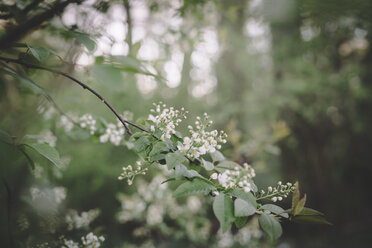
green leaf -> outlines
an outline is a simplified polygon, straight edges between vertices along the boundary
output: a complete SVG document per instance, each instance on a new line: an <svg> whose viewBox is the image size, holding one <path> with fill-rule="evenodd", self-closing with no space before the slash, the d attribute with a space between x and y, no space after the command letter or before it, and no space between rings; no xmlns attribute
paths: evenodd
<svg viewBox="0 0 372 248"><path fill-rule="evenodd" d="M265 214L261 214L259 218L259 223L263 231L267 233L271 240L272 241L274 241L279 238L282 234L282 229L281 225L277 219L271 215Z"/></svg>
<svg viewBox="0 0 372 248"><path fill-rule="evenodd" d="M141 74L151 76L158 78L159 78L159 76L150 72L143 66L142 62L137 59L133 58L129 56L112 56L110 57L112 65L119 70L134 74Z"/></svg>
<svg viewBox="0 0 372 248"><path fill-rule="evenodd" d="M124 80L122 73L119 69L115 68L111 65L105 64L97 64L99 65L94 65L90 70L90 72L94 78L98 80L102 84L114 87L115 90L119 89L117 87L123 86Z"/></svg>
<svg viewBox="0 0 372 248"><path fill-rule="evenodd" d="M33 47L29 45L27 45L29 50L30 50L31 54L39 61L41 61L47 59L49 57L50 53L49 49L48 49L41 47Z"/></svg>
<svg viewBox="0 0 372 248"><path fill-rule="evenodd" d="M84 45L89 51L93 51L96 47L96 44L94 40L89 37L89 35L83 33L75 32L75 35L76 43L80 45Z"/></svg>
<svg viewBox="0 0 372 248"><path fill-rule="evenodd" d="M231 226L235 219L234 216L234 209L233 202L230 196L223 194L225 193L220 193L219 195L215 197L213 204L213 209L214 213L220 224L222 231L222 232L226 232Z"/></svg>
<svg viewBox="0 0 372 248"><path fill-rule="evenodd" d="M235 222L236 227L239 228L243 227L246 223L248 219L248 217L236 217L234 222Z"/></svg>
<svg viewBox="0 0 372 248"><path fill-rule="evenodd" d="M145 149L149 146L151 142L149 140L147 136L143 136L141 137L137 140L134 143L134 148L136 152L140 152L145 151Z"/></svg>
<svg viewBox="0 0 372 248"><path fill-rule="evenodd" d="M183 163L187 161L186 157L182 154L178 152L173 152L175 153L168 153L165 157L168 168L168 169L172 169L176 167L175 166Z"/></svg>
<svg viewBox="0 0 372 248"><path fill-rule="evenodd" d="M24 148L25 147L20 146L19 148L19 152L20 150L24 156L25 156L29 163L32 169L35 169L35 165L32 159L31 158L26 152Z"/></svg>
<svg viewBox="0 0 372 248"><path fill-rule="evenodd" d="M156 155L164 151L165 151L169 150L167 149L167 145L163 142L161 141L159 141L154 144L152 149L149 155L150 157L151 155L151 157Z"/></svg>
<svg viewBox="0 0 372 248"><path fill-rule="evenodd" d="M320 224L324 224L331 225L333 224L329 222L323 217L325 216L317 215L299 215L292 217L291 220L292 221L299 223L307 223Z"/></svg>
<svg viewBox="0 0 372 248"><path fill-rule="evenodd" d="M213 186L197 178L194 179L194 180L186 182L182 184L176 189L174 193L173 192L174 197L180 197L192 195L202 193L207 194L212 191L216 190L217 189Z"/></svg>
<svg viewBox="0 0 372 248"><path fill-rule="evenodd" d="M226 170L228 169L229 170L234 170L236 166L237 167L240 167L240 165L232 161L223 161L219 163L215 168L218 172L222 173Z"/></svg>
<svg viewBox="0 0 372 248"><path fill-rule="evenodd" d="M224 156L221 152L217 151L214 151L216 152L210 153L210 154L213 161L214 162L222 161L226 159L225 158Z"/></svg>
<svg viewBox="0 0 372 248"><path fill-rule="evenodd" d="M0 70L7 74L11 75L13 77L19 82L21 86L28 89L31 93L39 95L48 95L44 89L31 80L29 79L12 72L8 71L9 70L4 70L0 68Z"/></svg>
<svg viewBox="0 0 372 248"><path fill-rule="evenodd" d="M214 169L214 166L212 162L207 161L203 159L202 158L202 163L204 168L208 171L210 171Z"/></svg>
<svg viewBox="0 0 372 248"><path fill-rule="evenodd" d="M250 192L245 192L240 189L234 189L233 191L229 192L229 194L235 197L246 201L252 206L256 209L257 208L257 204L256 199Z"/></svg>
<svg viewBox="0 0 372 248"><path fill-rule="evenodd" d="M310 208L304 207L298 215L319 215L323 216L325 215L321 212Z"/></svg>
<svg viewBox="0 0 372 248"><path fill-rule="evenodd" d="M236 217L239 217L250 216L254 214L256 210L256 207L248 202L239 198L237 198L234 202L234 212Z"/></svg>
<svg viewBox="0 0 372 248"><path fill-rule="evenodd" d="M277 215L279 215L285 218L289 218L288 212L287 214L284 209L279 206L272 204L266 204L262 206L261 205L261 209L270 211L271 212Z"/></svg>
<svg viewBox="0 0 372 248"><path fill-rule="evenodd" d="M37 143L26 143L22 144L24 145L31 148L46 158L58 167L62 164L61 163L58 151L52 147L45 143L41 144Z"/></svg>

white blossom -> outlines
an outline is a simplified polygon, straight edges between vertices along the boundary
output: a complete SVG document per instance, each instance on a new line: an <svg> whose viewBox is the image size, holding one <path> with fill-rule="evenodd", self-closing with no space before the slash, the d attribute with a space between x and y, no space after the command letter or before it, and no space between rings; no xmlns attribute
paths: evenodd
<svg viewBox="0 0 372 248"><path fill-rule="evenodd" d="M87 248L98 248L100 247L102 242L105 240L103 236L99 236L99 237L95 235L91 232L86 235L86 236L81 238L82 240L83 245Z"/></svg>
<svg viewBox="0 0 372 248"><path fill-rule="evenodd" d="M91 210L83 212L79 215L77 211L75 210L69 210L65 218L66 222L68 226L68 230L79 229L84 228L88 228L91 222L98 217L100 213L100 209L91 209Z"/></svg>
<svg viewBox="0 0 372 248"><path fill-rule="evenodd" d="M80 126L81 128L85 128L89 130L91 135L92 135L96 132L97 128L96 125L96 121L92 116L91 114L85 114L81 117L80 118Z"/></svg>
<svg viewBox="0 0 372 248"><path fill-rule="evenodd" d="M130 165L127 166L122 168L122 170L123 170L121 174L118 178L120 180L127 179L128 186L132 184L135 177L136 176L141 174L142 175L146 174L146 172L148 169L149 168L144 168L142 167L142 163L141 161L137 161L136 164L136 168L135 168Z"/></svg>
<svg viewBox="0 0 372 248"><path fill-rule="evenodd" d="M66 188L62 187L54 187L53 190L54 195L55 199L55 202L58 204L62 202L66 197Z"/></svg>
<svg viewBox="0 0 372 248"><path fill-rule="evenodd" d="M120 145L120 144L124 137L125 131L124 127L121 122L118 122L117 125L111 123L107 124L107 126L104 133L99 137L101 143L105 143L109 141L110 142L116 146Z"/></svg>
<svg viewBox="0 0 372 248"><path fill-rule="evenodd" d="M186 113L188 112L183 110L185 109L178 110L174 109L174 107L167 108L167 106L161 102L158 104L153 104L155 108L150 110L153 114L148 115L148 120L152 121L156 127L160 129L162 132L162 134L160 138L162 140L171 138L171 135L176 133L175 128L179 125L182 120L182 119L186 119ZM155 130L155 126L154 128L150 127L150 129L153 133Z"/></svg>
<svg viewBox="0 0 372 248"><path fill-rule="evenodd" d="M255 176L255 174L254 170L251 166L244 162L243 167L237 166L232 170L228 169L223 172L219 174L218 173L214 173L211 175L211 179L216 180L218 180L219 184L225 188L227 189L232 188L241 188L244 192L248 192L252 191L252 186L250 180L251 178Z"/></svg>

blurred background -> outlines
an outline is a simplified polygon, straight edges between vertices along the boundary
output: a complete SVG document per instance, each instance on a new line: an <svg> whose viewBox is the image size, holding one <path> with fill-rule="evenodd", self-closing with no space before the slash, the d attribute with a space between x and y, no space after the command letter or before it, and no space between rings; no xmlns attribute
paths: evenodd
<svg viewBox="0 0 372 248"><path fill-rule="evenodd" d="M117 179L122 167L136 162L136 155L124 141L122 146L101 143L84 130L68 126L59 109L73 119L86 113L116 123L115 117L98 99L67 79L44 71L28 69L0 62L0 129L20 140L27 134L44 136L59 152L63 167L57 168L36 154L30 154L36 165L31 168L27 159L16 148L0 142L1 185L0 224L2 247L60 247L63 240L78 240L90 232L105 236L104 247L370 247L372 224L371 204L372 118L372 2L368 0L222 0L218 1L196 0L121 0L52 1L3 0L0 5L0 56L18 58L36 54L40 63L69 73L98 91L119 111L135 121L147 117L153 102L164 101L168 106L185 107L189 112L189 122L206 112L210 114L216 128L228 132L228 143L221 149L226 156L238 162L248 161L256 169L258 187L265 188L279 181L300 182L301 190L307 194L307 206L324 212L333 226L284 223L284 236L275 244L269 243L258 228L257 219L252 218L246 227L223 234L218 231L219 226L208 199L194 196L186 199L175 200L170 189L160 183L164 178L163 169L154 169L148 175L136 178L132 187ZM9 76L7 66L42 86L53 98L58 108L28 87L25 79ZM51 13L40 22L31 22L45 12ZM291 202L285 201L283 205L288 209ZM15 46L9 43L28 44ZM11 32L18 34L8 37ZM186 130L187 122L181 129Z"/></svg>

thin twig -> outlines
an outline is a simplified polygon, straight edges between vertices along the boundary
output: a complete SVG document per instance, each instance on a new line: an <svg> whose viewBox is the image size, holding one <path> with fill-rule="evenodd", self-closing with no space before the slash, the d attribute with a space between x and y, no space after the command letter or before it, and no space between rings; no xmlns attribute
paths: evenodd
<svg viewBox="0 0 372 248"><path fill-rule="evenodd" d="M147 132L149 132L148 131L141 127L133 123L122 118L118 113L112 106L112 105L105 100L100 94L79 80L72 76L64 72L49 68L24 62L17 59L8 58L0 56L0 60L7 62L19 64L27 67L30 68L38 69L48 71L65 77L80 85L84 89L86 89L92 93L104 103L115 115L124 126L126 130L129 135L132 135L132 133L128 126L129 125L130 125L142 131Z"/></svg>

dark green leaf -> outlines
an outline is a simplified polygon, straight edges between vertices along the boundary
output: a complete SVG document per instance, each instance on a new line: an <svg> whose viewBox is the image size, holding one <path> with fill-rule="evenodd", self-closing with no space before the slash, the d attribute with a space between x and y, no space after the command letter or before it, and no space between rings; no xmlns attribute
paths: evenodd
<svg viewBox="0 0 372 248"><path fill-rule="evenodd" d="M202 193L207 194L212 191L216 190L217 189L213 186L197 178L193 179L195 180L189 181L188 181L180 185L175 191L173 195L175 196L173 197L181 197L196 194Z"/></svg>
<svg viewBox="0 0 372 248"><path fill-rule="evenodd" d="M259 223L262 229L265 233L267 233L271 240L272 241L274 241L279 238L282 234L282 229L281 225L277 219L271 215L265 214L261 214L259 218Z"/></svg>
<svg viewBox="0 0 372 248"><path fill-rule="evenodd" d="M150 157L151 155L151 157L160 153L164 151L165 151L169 150L167 149L167 145L163 142L161 141L159 141L154 144L152 149L149 155Z"/></svg>
<svg viewBox="0 0 372 248"><path fill-rule="evenodd" d="M141 137L137 140L134 143L134 147L136 152L140 152L145 151L145 149L149 146L151 142L149 140L147 136L143 136Z"/></svg>
<svg viewBox="0 0 372 248"><path fill-rule="evenodd" d="M243 227L246 223L248 219L248 217L235 217L235 221L234 221L237 228L239 228Z"/></svg>
<svg viewBox="0 0 372 248"><path fill-rule="evenodd" d="M24 143L26 144L22 144L31 148L46 158L58 167L62 164L61 163L59 155L57 151L57 150L45 143L41 144L37 143Z"/></svg>
<svg viewBox="0 0 372 248"><path fill-rule="evenodd" d="M329 222L323 217L325 216L317 215L299 215L292 217L291 220L292 221L299 223L307 223L320 224L324 224L331 225L333 224Z"/></svg>
<svg viewBox="0 0 372 248"><path fill-rule="evenodd" d="M175 166L183 163L187 161L186 157L182 154L178 152L173 152L175 153L168 153L165 157L168 168L168 169L172 169L176 167Z"/></svg>
<svg viewBox="0 0 372 248"><path fill-rule="evenodd" d="M213 211L219 222L222 230L222 232L226 232L231 226L234 220L234 208L232 199L227 195L220 193L219 195L215 197L213 204Z"/></svg>

